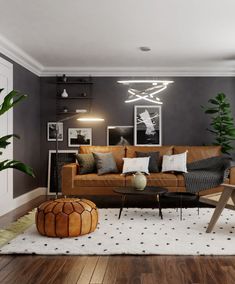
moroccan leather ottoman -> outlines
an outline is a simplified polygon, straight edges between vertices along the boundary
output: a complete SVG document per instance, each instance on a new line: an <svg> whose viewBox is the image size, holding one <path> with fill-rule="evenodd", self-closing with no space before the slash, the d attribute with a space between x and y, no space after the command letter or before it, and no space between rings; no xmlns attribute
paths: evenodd
<svg viewBox="0 0 235 284"><path fill-rule="evenodd" d="M47 201L41 204L37 209L35 220L37 229L39 233L45 236L54 237L74 237L90 233L96 229L98 221L98 210L96 206L92 201L84 199L72 198L63 198L59 199Z"/></svg>

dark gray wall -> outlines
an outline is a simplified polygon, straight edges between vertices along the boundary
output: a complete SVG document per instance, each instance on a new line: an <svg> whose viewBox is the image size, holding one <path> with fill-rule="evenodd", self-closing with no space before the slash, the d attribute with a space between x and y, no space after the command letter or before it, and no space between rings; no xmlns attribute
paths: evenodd
<svg viewBox="0 0 235 284"><path fill-rule="evenodd" d="M195 145L210 144L212 139L205 129L209 124L209 118L203 112L199 105L205 105L210 97L215 96L218 92L222 92L226 93L232 103L233 113L235 116L235 78L231 78L223 77L219 78L199 77L175 77L173 78L164 78L174 80L174 84L170 85L167 90L158 95L163 100L162 113L162 117L163 145ZM122 78L112 77L99 77L94 79L93 92L94 101L92 110L95 114L99 114L105 118L105 123L79 123L74 119L68 122L64 123L64 141L59 144L60 149L75 149L67 147L67 127L92 127L93 131L93 145L106 145L106 129L108 125L133 125L134 104L127 104L123 102L127 96L126 87L117 83L117 80ZM41 78L41 161L42 177L41 184L45 187L47 178L47 171L48 149L55 149L55 142L47 142L47 121L55 121L56 115L56 91L55 78Z"/></svg>
<svg viewBox="0 0 235 284"><path fill-rule="evenodd" d="M14 169L13 180L13 194L15 198L40 186L40 110L40 78L23 67L1 54L0 56L13 63L13 88L22 92L28 95L27 99L26 99L14 107L13 114L14 118L13 123L14 133L18 134L21 138L20 140L16 139L14 141L14 159L19 160L31 166L34 170L36 178L32 178Z"/></svg>

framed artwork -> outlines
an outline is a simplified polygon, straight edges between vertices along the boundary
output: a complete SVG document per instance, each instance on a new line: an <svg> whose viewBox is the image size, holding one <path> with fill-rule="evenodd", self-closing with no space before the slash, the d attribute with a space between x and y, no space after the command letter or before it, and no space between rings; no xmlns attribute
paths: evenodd
<svg viewBox="0 0 235 284"><path fill-rule="evenodd" d="M47 190L48 194L55 194L56 192L56 187L55 189L56 182L55 177L56 179L56 170L55 172L56 166L56 151L54 150L49 150L48 163L48 177ZM68 163L72 163L76 162L76 157L75 155L79 152L75 150L59 150L58 153L58 167L59 179L58 192L61 192L61 170L63 165Z"/></svg>
<svg viewBox="0 0 235 284"><path fill-rule="evenodd" d="M55 123L57 122L48 122L47 125L47 140L50 141L56 141L56 123L58 126L58 141L63 141L63 123L61 122Z"/></svg>
<svg viewBox="0 0 235 284"><path fill-rule="evenodd" d="M107 129L107 145L133 145L134 141L134 135L133 130L134 132L134 127L132 126L108 126Z"/></svg>
<svg viewBox="0 0 235 284"><path fill-rule="evenodd" d="M92 129L90 128L68 128L68 146L71 147L76 147L82 145L92 145Z"/></svg>
<svg viewBox="0 0 235 284"><path fill-rule="evenodd" d="M162 127L161 110L161 106L156 106L152 105L150 106L135 106L134 113L134 145L141 146L160 146L162 142Z"/></svg>

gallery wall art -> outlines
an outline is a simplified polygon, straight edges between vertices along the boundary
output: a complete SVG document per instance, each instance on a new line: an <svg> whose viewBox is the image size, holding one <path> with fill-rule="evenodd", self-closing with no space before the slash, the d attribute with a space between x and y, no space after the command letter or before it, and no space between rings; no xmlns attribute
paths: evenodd
<svg viewBox="0 0 235 284"><path fill-rule="evenodd" d="M156 106L152 105L150 106L135 106L134 113L134 145L141 146L161 146L162 140L162 131L161 127L162 123L161 114L161 106Z"/></svg>
<svg viewBox="0 0 235 284"><path fill-rule="evenodd" d="M92 129L90 128L68 128L68 146L71 147L77 147L83 145L92 145Z"/></svg>
<svg viewBox="0 0 235 284"><path fill-rule="evenodd" d="M107 129L107 145L133 145L134 141L134 127L132 126L108 126Z"/></svg>
<svg viewBox="0 0 235 284"><path fill-rule="evenodd" d="M58 131L58 141L63 141L63 123L59 122L55 123L57 122L48 122L47 125L47 140L50 141L56 141L56 125L57 123Z"/></svg>

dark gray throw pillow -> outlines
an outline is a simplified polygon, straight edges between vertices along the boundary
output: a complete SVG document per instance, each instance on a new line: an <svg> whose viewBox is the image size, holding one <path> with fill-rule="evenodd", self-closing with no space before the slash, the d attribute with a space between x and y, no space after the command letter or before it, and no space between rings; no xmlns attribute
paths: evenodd
<svg viewBox="0 0 235 284"><path fill-rule="evenodd" d="M97 171L99 176L100 175L108 173L117 173L118 171L115 159L114 158L112 153L94 153L93 151L93 153L95 160Z"/></svg>
<svg viewBox="0 0 235 284"><path fill-rule="evenodd" d="M158 152L140 152L136 151L136 157L150 157L149 164L149 172L152 173L158 173L159 171L159 167L160 153Z"/></svg>
<svg viewBox="0 0 235 284"><path fill-rule="evenodd" d="M79 174L83 174L92 173L96 172L96 166L94 157L92 153L90 154L76 154L76 158L79 165Z"/></svg>

